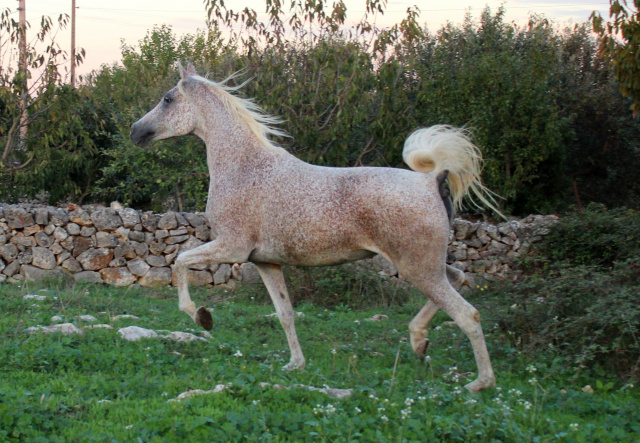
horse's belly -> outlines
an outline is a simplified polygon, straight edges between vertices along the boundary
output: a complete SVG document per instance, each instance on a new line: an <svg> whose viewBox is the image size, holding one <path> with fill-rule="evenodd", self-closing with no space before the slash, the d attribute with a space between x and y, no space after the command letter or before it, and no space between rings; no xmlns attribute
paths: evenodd
<svg viewBox="0 0 640 443"><path fill-rule="evenodd" d="M256 262L271 263L281 265L312 266L320 266L333 265L351 262L372 257L376 253L363 249L338 248L328 249L311 249L296 247L289 245L282 245L284 247L258 247L249 255L249 261Z"/></svg>

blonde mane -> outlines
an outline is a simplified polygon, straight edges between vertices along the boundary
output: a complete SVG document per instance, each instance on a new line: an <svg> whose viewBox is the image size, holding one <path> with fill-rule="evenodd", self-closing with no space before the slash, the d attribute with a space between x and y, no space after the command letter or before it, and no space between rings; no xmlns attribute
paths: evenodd
<svg viewBox="0 0 640 443"><path fill-rule="evenodd" d="M209 90L215 93L222 102L226 110L234 117L243 123L265 148L276 150L283 150L283 148L274 143L268 136L284 137L288 137L285 131L279 129L275 126L283 122L280 118L265 113L264 110L250 99L241 98L235 94L249 82L247 81L237 86L230 86L226 83L237 77L237 74L233 74L219 83L198 75L191 76L192 79L199 81L206 85ZM178 85L180 91L184 93L181 80Z"/></svg>

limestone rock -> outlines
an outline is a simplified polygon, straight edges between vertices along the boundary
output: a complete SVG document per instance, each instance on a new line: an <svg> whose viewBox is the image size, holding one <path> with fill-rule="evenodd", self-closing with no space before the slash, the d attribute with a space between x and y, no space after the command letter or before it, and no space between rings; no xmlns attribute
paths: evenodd
<svg viewBox="0 0 640 443"><path fill-rule="evenodd" d="M189 286L200 287L205 286L213 282L213 277L211 273L207 271L188 270L187 273ZM172 282L173 286L177 286L177 275L174 273L172 277Z"/></svg>
<svg viewBox="0 0 640 443"><path fill-rule="evenodd" d="M141 222L140 216L136 210L131 208L126 208L124 209L116 210L121 219L125 228L133 228L137 224Z"/></svg>
<svg viewBox="0 0 640 443"><path fill-rule="evenodd" d="M50 279L56 279L62 277L62 271L58 269L47 270L36 267L29 265L22 265L20 268L20 272L24 277L26 281L36 282L45 280Z"/></svg>
<svg viewBox="0 0 640 443"><path fill-rule="evenodd" d="M151 212L146 212L140 215L141 223L144 228L145 229L150 232L154 232L157 228L158 222L159 217Z"/></svg>
<svg viewBox="0 0 640 443"><path fill-rule="evenodd" d="M74 237L73 242L73 246L72 255L74 258L77 257L94 246L93 242L91 238L87 237L77 236L79 237Z"/></svg>
<svg viewBox="0 0 640 443"><path fill-rule="evenodd" d="M69 214L70 221L80 226L92 226L93 222L89 213L81 208L77 208Z"/></svg>
<svg viewBox="0 0 640 443"><path fill-rule="evenodd" d="M69 221L69 216L67 212L63 209L57 208L51 208L49 211L49 223L57 227L65 226Z"/></svg>
<svg viewBox="0 0 640 443"><path fill-rule="evenodd" d="M181 253L185 251L193 249L204 244L202 241L192 236L189 236L188 239L184 243L180 244L179 251Z"/></svg>
<svg viewBox="0 0 640 443"><path fill-rule="evenodd" d="M167 267L161 267L159 268L152 268L139 280L139 284L144 287L160 287L165 286L171 283L172 275L171 269Z"/></svg>
<svg viewBox="0 0 640 443"><path fill-rule="evenodd" d="M132 274L142 277L150 270L150 266L143 260L139 258L135 258L137 259L132 260L127 263L127 267Z"/></svg>
<svg viewBox="0 0 640 443"><path fill-rule="evenodd" d="M62 262L61 267L73 273L79 272L83 271L82 267L75 258L72 257Z"/></svg>
<svg viewBox="0 0 640 443"><path fill-rule="evenodd" d="M14 207L7 207L4 211L4 217L6 220L7 224L10 229L21 229L36 224L31 213L22 208Z"/></svg>
<svg viewBox="0 0 640 443"><path fill-rule="evenodd" d="M242 274L242 282L245 284L260 284L262 281L257 268L255 264L251 263L243 263L240 267Z"/></svg>
<svg viewBox="0 0 640 443"><path fill-rule="evenodd" d="M96 283L103 283L103 281L100 272L90 271L82 271L74 274L74 279L79 282Z"/></svg>
<svg viewBox="0 0 640 443"><path fill-rule="evenodd" d="M0 249L0 255L6 262L10 262L16 259L17 256L19 252L18 249L15 244L6 244L8 245L1 246Z"/></svg>
<svg viewBox="0 0 640 443"><path fill-rule="evenodd" d="M35 237L36 243L41 247L47 248L53 245L55 241L55 239L46 234L46 233L42 231L37 233L36 233L34 237Z"/></svg>
<svg viewBox="0 0 640 443"><path fill-rule="evenodd" d="M65 229L61 227L57 227L54 229L53 236L54 238L59 241L64 241L69 235Z"/></svg>
<svg viewBox="0 0 640 443"><path fill-rule="evenodd" d="M120 287L128 286L134 283L136 279L132 273L125 267L121 267L117 268L106 268L99 271L104 283L108 284L113 286Z"/></svg>
<svg viewBox="0 0 640 443"><path fill-rule="evenodd" d="M42 247L33 247L32 250L32 265L45 270L50 270L56 268L56 259L54 254L49 249Z"/></svg>
<svg viewBox="0 0 640 443"><path fill-rule="evenodd" d="M181 332L175 331L177 332L172 332L168 334L163 337L164 338L178 342L207 341L206 339L187 332Z"/></svg>
<svg viewBox="0 0 640 443"><path fill-rule="evenodd" d="M149 329L142 328L137 326L128 326L130 327L121 328L117 331L125 340L130 341L137 341L143 338L157 338L158 334L154 331Z"/></svg>
<svg viewBox="0 0 640 443"><path fill-rule="evenodd" d="M176 218L176 214L170 211L163 215L158 222L157 227L159 229L168 229L166 230L174 229L178 226L178 222Z"/></svg>
<svg viewBox="0 0 640 443"><path fill-rule="evenodd" d="M113 258L113 250L102 248L94 249L96 248L91 248L76 257L78 261L86 271L96 271L100 269L108 267L109 263Z"/></svg>
<svg viewBox="0 0 640 443"><path fill-rule="evenodd" d="M63 323L45 327L41 326L38 326L27 328L27 331L31 333L37 332L41 332L46 334L58 332L62 333L64 335L75 335L73 334L82 335L83 331L74 325L70 323Z"/></svg>
<svg viewBox="0 0 640 443"><path fill-rule="evenodd" d="M105 208L94 211L91 215L94 226L99 230L103 231L104 230L114 231L119 227L123 225L122 220L116 211L110 208Z"/></svg>
<svg viewBox="0 0 640 443"><path fill-rule="evenodd" d="M189 222L189 224L195 228L199 227L197 226L205 225L206 223L203 217L193 213L184 213L183 215L185 219Z"/></svg>
<svg viewBox="0 0 640 443"><path fill-rule="evenodd" d="M147 264L154 267L163 267L167 265L166 260L163 256L151 255L149 255L146 259Z"/></svg>
<svg viewBox="0 0 640 443"><path fill-rule="evenodd" d="M118 246L118 239L116 235L107 232L101 231L96 233L96 246L99 248L114 248Z"/></svg>
<svg viewBox="0 0 640 443"><path fill-rule="evenodd" d="M2 273L8 277L11 277L18 272L19 272L21 264L16 260L6 265Z"/></svg>
<svg viewBox="0 0 640 443"><path fill-rule="evenodd" d="M221 264L217 271L215 273L213 277L214 284L217 285L225 283L230 280L231 274L231 266L228 264Z"/></svg>

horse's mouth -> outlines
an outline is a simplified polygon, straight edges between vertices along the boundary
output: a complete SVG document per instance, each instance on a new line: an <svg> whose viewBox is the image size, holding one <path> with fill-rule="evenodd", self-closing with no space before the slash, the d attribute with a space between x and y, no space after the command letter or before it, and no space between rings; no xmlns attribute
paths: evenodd
<svg viewBox="0 0 640 443"><path fill-rule="evenodd" d="M134 144L141 147L145 147L149 145L153 140L155 135L155 131L149 130L144 130L144 128L141 128L142 130L135 129L131 131L130 138Z"/></svg>

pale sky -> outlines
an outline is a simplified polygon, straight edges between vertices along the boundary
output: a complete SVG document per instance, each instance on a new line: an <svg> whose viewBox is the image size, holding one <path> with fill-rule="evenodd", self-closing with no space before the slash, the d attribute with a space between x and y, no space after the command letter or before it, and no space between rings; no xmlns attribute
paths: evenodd
<svg viewBox="0 0 640 443"><path fill-rule="evenodd" d="M77 72L83 74L98 68L105 63L110 64L119 60L121 39L130 45L135 45L154 25L169 24L177 35L181 35L205 28L206 12L203 0L76 0L76 46L85 48L87 58ZM509 0L449 0L445 1L425 0L406 0L394 1L388 0L385 14L376 18L378 26L385 27L400 22L406 15L408 6L417 5L421 12L419 22L428 26L429 30L436 31L448 21L457 24L462 22L467 11L476 18L487 5L494 11L504 4L507 12L505 21L525 24L532 13L542 14L559 26L563 26L586 21L593 10L600 12L603 17L608 18L609 1L605 0ZM71 13L71 0L26 0L27 21L31 23L31 34L37 29L42 15L48 15L55 19L61 13ZM365 12L365 0L346 0L348 22L358 22ZM264 11L265 0L235 0L231 8L238 11L246 6L254 9L259 13ZM70 26L56 39L62 48L70 51ZM8 7L15 13L13 18L18 19L18 0L1 0L0 8ZM227 0L226 5L232 5L231 1Z"/></svg>

